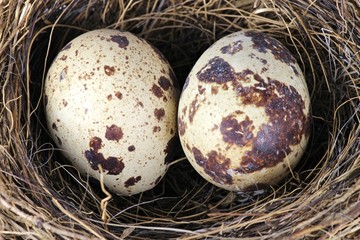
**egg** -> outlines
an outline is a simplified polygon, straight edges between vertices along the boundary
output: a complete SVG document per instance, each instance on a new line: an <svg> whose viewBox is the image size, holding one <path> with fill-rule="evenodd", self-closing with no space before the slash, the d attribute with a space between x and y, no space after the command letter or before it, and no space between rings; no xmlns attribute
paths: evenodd
<svg viewBox="0 0 360 240"><path fill-rule="evenodd" d="M199 174L211 183L221 188L232 191L248 191L276 184L288 174L298 163L304 152L308 142L310 131L310 97L304 77L296 60L288 50L277 40L263 33L249 30L242 30L228 35L218 40L205 51L194 65L187 78L180 97L178 112L178 130L181 143L187 158Z"/></svg>
<svg viewBox="0 0 360 240"><path fill-rule="evenodd" d="M166 172L168 164L172 157L172 150L177 137L177 107L180 93L180 89L169 63L159 51L146 41L128 32L106 29L99 29L84 33L71 41L60 51L50 66L45 80L44 91L44 103L45 113L50 134L58 148L63 154L81 173L99 180L102 174L104 183L110 191L120 195L132 195L151 189L159 182Z"/></svg>

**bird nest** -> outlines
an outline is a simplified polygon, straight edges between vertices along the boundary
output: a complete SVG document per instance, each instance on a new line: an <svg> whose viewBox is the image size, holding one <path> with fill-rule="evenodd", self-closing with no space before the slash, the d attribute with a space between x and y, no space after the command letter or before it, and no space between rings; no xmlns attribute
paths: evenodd
<svg viewBox="0 0 360 240"><path fill-rule="evenodd" d="M103 1L99 0L87 1L58 0L46 1L4 1L0 2L0 87L1 92L0 143L0 232L3 238L52 239L158 239L163 238L200 239L239 238L262 239L335 238L354 239L360 237L360 93L360 11L360 3L356 1L305 1L246 0L242 1L200 0ZM157 47L167 58L181 84L200 55L216 40L230 33L243 29L252 29L266 33L282 42L297 60L305 76L311 97L312 117L312 130L309 145L300 163L287 178L277 185L267 190L250 192L229 192L218 188L205 181L190 166L181 149L175 150L178 158L158 185L152 190L133 196L118 196L109 194L101 184L81 174L65 159L59 154L47 132L42 103L42 89L47 69L56 55L65 44L81 33L98 28L108 28L129 31L147 40Z"/></svg>

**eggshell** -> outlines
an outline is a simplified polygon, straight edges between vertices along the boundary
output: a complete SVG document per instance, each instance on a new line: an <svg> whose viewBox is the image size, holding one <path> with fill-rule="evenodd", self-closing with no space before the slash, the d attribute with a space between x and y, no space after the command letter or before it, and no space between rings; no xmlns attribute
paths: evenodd
<svg viewBox="0 0 360 240"><path fill-rule="evenodd" d="M278 41L262 33L248 30L233 33L218 40L204 52L193 67L185 83L180 99L178 113L178 127L181 144L187 157L192 165L205 179L219 187L233 191L244 191L259 188L277 183L287 175L297 164L303 154L309 138L310 128L310 98L304 77L295 59L287 49Z"/></svg>
<svg viewBox="0 0 360 240"><path fill-rule="evenodd" d="M55 142L66 158L70 160L80 172L100 179L100 165L104 172L104 183L112 192L123 195L130 195L152 189L166 173L168 160L171 159L172 149L177 130L176 119L177 105L180 91L171 68L161 53L146 41L128 32L123 32L115 30L99 29L85 33L74 39L65 46L54 60L47 74L44 91L45 109L49 131Z"/></svg>

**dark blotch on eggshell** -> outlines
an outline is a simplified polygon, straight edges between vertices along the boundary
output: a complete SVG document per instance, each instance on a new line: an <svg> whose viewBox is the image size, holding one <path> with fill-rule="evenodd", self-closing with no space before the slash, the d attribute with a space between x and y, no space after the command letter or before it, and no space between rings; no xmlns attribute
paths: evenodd
<svg viewBox="0 0 360 240"><path fill-rule="evenodd" d="M100 164L103 170L107 171L107 174L112 175L116 175L120 174L123 170L125 166L121 158L111 157L107 157L109 158L105 159L102 153L98 153L91 149L90 150L86 150L84 154L93 170L99 170L99 166Z"/></svg>
<svg viewBox="0 0 360 240"><path fill-rule="evenodd" d="M230 166L231 162L232 161L216 151L212 151L205 157L199 149L195 147L192 147L192 151L194 158L199 166L201 166L207 174L208 175L216 182L222 184L232 184L233 182L231 174L226 173Z"/></svg>
<svg viewBox="0 0 360 240"><path fill-rule="evenodd" d="M250 142L253 137L253 131L255 127L253 123L247 115L244 120L239 122L236 118L236 114L232 114L223 118L221 123L220 126L220 131L223 137L223 139L226 143L230 144L234 144L238 146L244 146Z"/></svg>
<svg viewBox="0 0 360 240"><path fill-rule="evenodd" d="M153 93L157 98L162 98L163 96L163 90L157 85L155 84L154 83L151 89L151 90Z"/></svg>
<svg viewBox="0 0 360 240"><path fill-rule="evenodd" d="M141 176L137 176L136 178L134 177L130 177L126 182L125 180L124 186L127 188L134 185L141 180Z"/></svg>
<svg viewBox="0 0 360 240"><path fill-rule="evenodd" d="M131 152L135 151L135 147L136 146L132 145L128 147L128 151Z"/></svg>
<svg viewBox="0 0 360 240"><path fill-rule="evenodd" d="M84 154L93 170L99 170L98 164L102 166L103 170L107 171L107 174L112 175L117 175L122 172L125 166L121 158L111 157L111 156L106 159L105 158L102 153L99 152L102 146L102 139L98 137L92 137L90 140L89 144L90 150L86 150Z"/></svg>
<svg viewBox="0 0 360 240"><path fill-rule="evenodd" d="M114 42L117 43L120 48L125 48L126 50L126 48L129 44L129 42L126 36L116 35L112 35L110 39Z"/></svg>
<svg viewBox="0 0 360 240"><path fill-rule="evenodd" d="M123 132L121 128L114 124L113 123L110 127L106 126L105 138L108 140L114 140L118 142L123 136Z"/></svg>
<svg viewBox="0 0 360 240"><path fill-rule="evenodd" d="M106 162L104 162L101 164L103 168L104 169L108 171L107 174L112 175L117 175L120 173L121 173L125 166L121 158L112 157L108 157L106 160Z"/></svg>
<svg viewBox="0 0 360 240"><path fill-rule="evenodd" d="M238 52L242 50L243 48L242 43L243 41L241 40L237 40L239 41L236 41L228 45L221 48L220 51L224 54L228 54L233 55Z"/></svg>
<svg viewBox="0 0 360 240"><path fill-rule="evenodd" d="M164 108L155 108L154 113L154 114L156 118L156 119L160 121L165 115L165 111Z"/></svg>
<svg viewBox="0 0 360 240"><path fill-rule="evenodd" d="M222 84L227 82L234 81L236 78L235 74L233 69L229 63L223 59L219 57L215 57L211 59L210 59L208 63L196 74L200 82L215 83Z"/></svg>
<svg viewBox="0 0 360 240"><path fill-rule="evenodd" d="M293 66L290 64L295 64L296 62L295 58L292 55L289 50L282 45L279 41L263 33L252 31L246 31L244 36L250 37L253 43L252 47L262 53L266 53L269 51L273 54L275 59L287 64L290 66ZM294 71L295 74L298 75L298 72L292 67Z"/></svg>
<svg viewBox="0 0 360 240"><path fill-rule="evenodd" d="M158 81L159 84L162 89L166 91L169 90L170 86L171 88L171 83L169 79L163 76L161 76Z"/></svg>
<svg viewBox="0 0 360 240"><path fill-rule="evenodd" d="M269 84L265 83L265 80L261 78L258 74L253 74L254 78L258 83L254 84L254 86L251 86L243 87L241 82L238 81L233 83L233 87L236 88L236 92L237 94L241 99L243 104L253 104L259 107L259 106L263 106L268 102L270 98L274 97L274 87L276 86Z"/></svg>

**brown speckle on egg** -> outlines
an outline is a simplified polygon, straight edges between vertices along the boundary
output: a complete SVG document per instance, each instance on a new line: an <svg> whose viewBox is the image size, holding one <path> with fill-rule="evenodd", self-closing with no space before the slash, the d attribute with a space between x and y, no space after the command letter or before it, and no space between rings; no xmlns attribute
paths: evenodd
<svg viewBox="0 0 360 240"><path fill-rule="evenodd" d="M262 58L258 58L261 63L265 65L266 63L267 65L267 60Z"/></svg>
<svg viewBox="0 0 360 240"><path fill-rule="evenodd" d="M65 107L69 104L68 103L64 98L62 101L63 106Z"/></svg>
<svg viewBox="0 0 360 240"><path fill-rule="evenodd" d="M111 76L114 75L115 71L115 67L114 66L110 66L106 65L104 67L104 71L107 76Z"/></svg>
<svg viewBox="0 0 360 240"><path fill-rule="evenodd" d="M136 107L142 107L143 109L144 106L142 102L140 101L138 101L135 106Z"/></svg>
<svg viewBox="0 0 360 240"><path fill-rule="evenodd" d="M115 94L116 97L120 100L121 100L123 96L121 92L120 91L116 91Z"/></svg>
<svg viewBox="0 0 360 240"><path fill-rule="evenodd" d="M67 55L63 55L60 59L60 60L65 61L66 61L67 57Z"/></svg>
<svg viewBox="0 0 360 240"><path fill-rule="evenodd" d="M107 97L107 98L110 102L112 99L112 94L109 94Z"/></svg>
<svg viewBox="0 0 360 240"><path fill-rule="evenodd" d="M135 147L136 146L132 145L128 147L128 151L131 152L135 151Z"/></svg>
<svg viewBox="0 0 360 240"><path fill-rule="evenodd" d="M217 86L212 86L211 89L211 93L215 95L218 93L219 89L219 87Z"/></svg>
<svg viewBox="0 0 360 240"><path fill-rule="evenodd" d="M200 95L203 95L205 93L206 89L203 85L198 85L198 91Z"/></svg>
<svg viewBox="0 0 360 240"><path fill-rule="evenodd" d="M157 126L154 126L153 129L153 133L160 132L161 131L161 127Z"/></svg>
<svg viewBox="0 0 360 240"><path fill-rule="evenodd" d="M123 136L123 132L121 128L114 124L113 123L110 127L106 126L105 138L108 140L113 140L118 142Z"/></svg>

